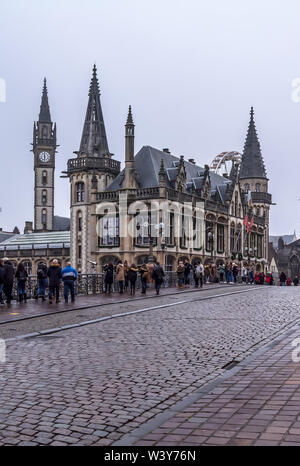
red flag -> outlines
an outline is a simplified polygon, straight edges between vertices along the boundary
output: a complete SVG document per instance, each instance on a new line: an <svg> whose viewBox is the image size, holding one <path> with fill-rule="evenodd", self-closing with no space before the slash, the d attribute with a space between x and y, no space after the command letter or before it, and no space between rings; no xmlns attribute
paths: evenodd
<svg viewBox="0 0 300 466"><path fill-rule="evenodd" d="M251 233L252 229L254 221L254 216L252 216L250 224L250 231Z"/></svg>
<svg viewBox="0 0 300 466"><path fill-rule="evenodd" d="M248 234L249 232L249 223L248 216L247 213L244 219L243 224L245 227Z"/></svg>

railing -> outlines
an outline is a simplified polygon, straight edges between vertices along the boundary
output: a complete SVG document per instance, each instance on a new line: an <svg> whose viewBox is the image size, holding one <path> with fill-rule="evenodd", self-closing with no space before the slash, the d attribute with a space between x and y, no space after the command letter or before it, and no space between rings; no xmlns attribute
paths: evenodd
<svg viewBox="0 0 300 466"><path fill-rule="evenodd" d="M191 194L185 193L168 188L166 190L167 197L168 199L180 202L191 202L193 198L193 197Z"/></svg>
<svg viewBox="0 0 300 466"><path fill-rule="evenodd" d="M220 213L228 214L228 207L225 206L219 203L214 202L209 200L206 200L205 203L205 209L207 210L211 210L215 212L222 212Z"/></svg>
<svg viewBox="0 0 300 466"><path fill-rule="evenodd" d="M120 162L109 158L101 157L81 157L77 158L68 160L68 172L72 172L80 170L98 169L103 170L108 170L113 172L117 175L120 171Z"/></svg>
<svg viewBox="0 0 300 466"><path fill-rule="evenodd" d="M106 192L96 193L96 200L99 201L118 201L119 197L119 191L108 191Z"/></svg>
<svg viewBox="0 0 300 466"><path fill-rule="evenodd" d="M104 273L96 274L79 274L75 284L75 293L79 296L93 295L103 293L105 285L104 282ZM26 291L28 299L34 298L37 292L37 276L29 276L29 277L26 283ZM176 272L167 271L169 272L165 272L164 282L162 287L167 288L176 287L178 283L177 275ZM112 287L113 292L119 292L118 284L115 275ZM136 290L141 290L141 279L138 273L136 284ZM17 282L15 279L13 290L13 296L15 300L17 297ZM193 273L190 274L190 285L194 287L194 280ZM61 283L60 290L61 297L63 295L63 283ZM154 283L150 282L147 284L150 288L154 287Z"/></svg>
<svg viewBox="0 0 300 466"><path fill-rule="evenodd" d="M251 195L253 203L264 203L271 204L272 202L272 195L268 193L262 192L251 192Z"/></svg>
<svg viewBox="0 0 300 466"><path fill-rule="evenodd" d="M256 224L264 227L265 225L265 218L263 217L254 216L254 223Z"/></svg>

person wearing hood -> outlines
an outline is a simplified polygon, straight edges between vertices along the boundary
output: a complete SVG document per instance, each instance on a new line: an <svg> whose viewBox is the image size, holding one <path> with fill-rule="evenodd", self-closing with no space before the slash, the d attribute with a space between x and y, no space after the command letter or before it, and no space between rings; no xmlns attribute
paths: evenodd
<svg viewBox="0 0 300 466"><path fill-rule="evenodd" d="M152 277L155 283L156 294L159 295L160 289L163 283L165 274L163 268L158 261L156 264L154 268L152 273Z"/></svg>
<svg viewBox="0 0 300 466"><path fill-rule="evenodd" d="M119 293L122 294L123 292L124 286L124 282L125 276L124 267L121 261L118 261L118 263L116 269L116 279L118 283L119 287Z"/></svg>
<svg viewBox="0 0 300 466"><path fill-rule="evenodd" d="M183 287L184 279L184 275L185 269L184 265L182 261L179 261L179 263L177 267L177 271L178 284L178 288L182 289Z"/></svg>
<svg viewBox="0 0 300 466"><path fill-rule="evenodd" d="M128 279L130 283L130 293L131 295L135 295L136 283L138 270L137 266L133 263L129 268L128 273Z"/></svg>
<svg viewBox="0 0 300 466"><path fill-rule="evenodd" d="M18 264L17 270L15 275L17 279L18 297L20 304L24 300L25 304L27 301L26 286L26 282L28 278L28 274L26 270L25 269L24 265L22 262Z"/></svg>
<svg viewBox="0 0 300 466"><path fill-rule="evenodd" d="M45 263L42 262L38 264L37 275L38 283L37 292L34 299L38 300L38 297L41 296L43 302L44 301L46 300L45 295L48 282L47 277L48 269Z"/></svg>
<svg viewBox="0 0 300 466"><path fill-rule="evenodd" d="M47 275L49 279L49 304L52 304L52 296L56 298L56 303L60 303L59 296L59 291L62 275L61 267L60 266L56 258L52 262L52 263L48 269Z"/></svg>
<svg viewBox="0 0 300 466"><path fill-rule="evenodd" d="M104 293L106 293L110 294L111 292L114 279L114 272L113 263L111 262L104 266L104 274L105 272L104 280L105 290L104 288Z"/></svg>
<svg viewBox="0 0 300 466"><path fill-rule="evenodd" d="M12 293L14 281L14 274L15 276L14 268L11 262L6 258L4 260L4 276L3 291L5 295L7 300L7 304L10 304L12 300Z"/></svg>
<svg viewBox="0 0 300 466"><path fill-rule="evenodd" d="M75 282L77 279L78 274L77 273L76 269L71 266L71 262L67 262L67 264L65 268L61 271L62 278L64 286L64 295L65 303L68 303L68 299L69 291L70 291L71 298L71 302L74 303L75 301Z"/></svg>

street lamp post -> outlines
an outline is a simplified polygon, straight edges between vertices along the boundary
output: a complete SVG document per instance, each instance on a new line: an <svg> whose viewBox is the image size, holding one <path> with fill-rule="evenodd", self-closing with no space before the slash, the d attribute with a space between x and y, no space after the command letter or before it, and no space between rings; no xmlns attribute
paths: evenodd
<svg viewBox="0 0 300 466"><path fill-rule="evenodd" d="M151 228L151 224L148 222L144 222L143 225L144 228L148 228L149 244L149 251L148 262L153 263L155 262L153 252L153 240ZM160 228L162 231L165 225L161 221L160 223L153 225L155 229L155 230L159 230Z"/></svg>
<svg viewBox="0 0 300 466"><path fill-rule="evenodd" d="M213 264L213 251L214 239L214 235L212 231L210 230L212 229L208 229L207 232L207 234L211 248L211 261Z"/></svg>

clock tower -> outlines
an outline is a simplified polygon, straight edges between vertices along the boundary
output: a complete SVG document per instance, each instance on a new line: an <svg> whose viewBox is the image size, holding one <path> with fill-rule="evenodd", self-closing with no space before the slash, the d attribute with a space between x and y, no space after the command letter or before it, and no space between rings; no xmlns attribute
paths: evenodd
<svg viewBox="0 0 300 466"><path fill-rule="evenodd" d="M54 207L54 183L55 157L57 145L56 142L56 124L52 124L49 106L46 79L44 79L44 84L38 122L34 122L33 131L33 138L34 168L34 231L38 232L45 231L53 231Z"/></svg>

